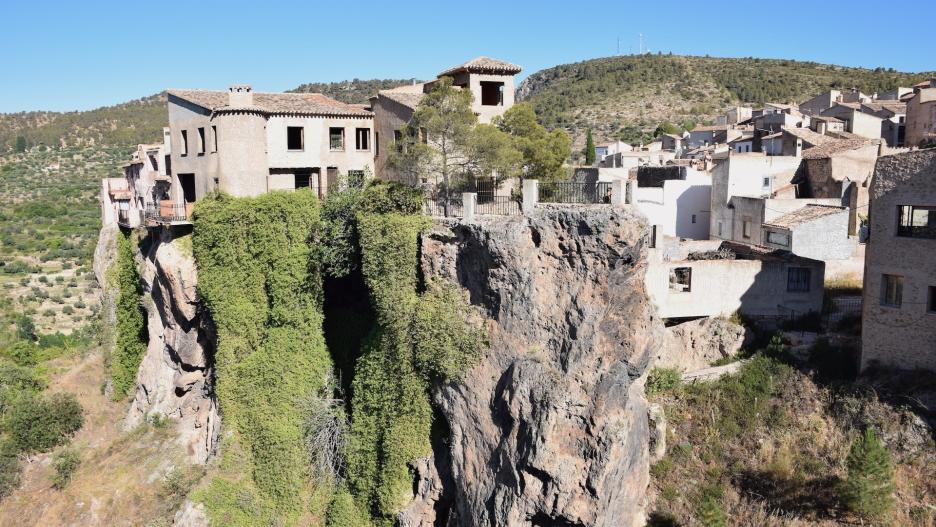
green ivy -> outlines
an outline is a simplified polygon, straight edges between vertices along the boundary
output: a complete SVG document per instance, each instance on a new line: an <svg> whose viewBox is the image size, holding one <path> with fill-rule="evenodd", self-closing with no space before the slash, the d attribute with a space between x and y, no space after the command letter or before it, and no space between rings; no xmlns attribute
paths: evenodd
<svg viewBox="0 0 936 527"><path fill-rule="evenodd" d="M429 394L430 382L458 375L478 359L482 345L482 333L469 321L471 313L456 287L430 283L422 294L418 290L418 235L430 225L425 217L398 213L358 215L362 268L377 317L377 328L369 337L357 362L352 389L352 419L347 450L348 485L351 492L371 513L376 524L391 525L395 515L412 497L412 475L408 466L413 460L431 454L430 432L433 414Z"/></svg>
<svg viewBox="0 0 936 527"><path fill-rule="evenodd" d="M230 462L199 496L214 524L222 525L266 525L273 517L286 524L296 524L308 510L314 489L310 485L309 464L302 437L303 414L301 402L322 394L331 365L322 334L322 295L319 252L320 214L318 201L308 190L289 193L272 193L255 198L233 198L222 195L200 201L194 215L193 249L199 271L199 293L217 329L216 372L216 392L226 428L225 447L228 456L237 454L237 462Z"/></svg>
<svg viewBox="0 0 936 527"><path fill-rule="evenodd" d="M148 339L145 314L140 302L141 295L140 280L134 256L134 242L132 233L120 233L118 237L117 257L113 269L112 280L117 289L116 310L116 344L109 361L110 370L113 386L113 399L118 400L124 398L135 387L138 368L146 351Z"/></svg>

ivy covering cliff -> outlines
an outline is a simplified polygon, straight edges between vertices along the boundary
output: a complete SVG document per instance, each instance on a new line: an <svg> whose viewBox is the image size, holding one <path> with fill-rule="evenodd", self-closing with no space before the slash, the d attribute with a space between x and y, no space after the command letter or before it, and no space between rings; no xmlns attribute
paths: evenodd
<svg viewBox="0 0 936 527"><path fill-rule="evenodd" d="M133 233L120 233L117 238L117 256L114 266L109 272L108 279L113 281L117 291L116 308L116 344L109 360L109 366L113 387L113 399L120 399L126 396L135 385L137 372L146 349L147 335L145 314L140 304L141 296L138 271L134 257L134 247L135 241Z"/></svg>
<svg viewBox="0 0 936 527"><path fill-rule="evenodd" d="M320 234L319 203L309 191L273 193L256 198L231 198L223 196L201 201L194 216L193 248L199 271L199 292L217 330L216 373L216 393L225 424L219 472L195 497L204 502L210 519L217 525L266 525L278 522L297 524L305 514L315 514L314 492L303 436L304 402L322 395L332 366L322 336L322 293L317 246Z"/></svg>

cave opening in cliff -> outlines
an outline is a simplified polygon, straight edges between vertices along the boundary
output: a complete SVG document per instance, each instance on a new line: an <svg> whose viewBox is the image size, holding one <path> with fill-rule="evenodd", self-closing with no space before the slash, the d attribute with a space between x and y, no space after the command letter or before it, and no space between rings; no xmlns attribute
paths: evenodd
<svg viewBox="0 0 936 527"><path fill-rule="evenodd" d="M338 374L341 390L347 404L349 399L351 384L353 380L355 364L361 353L361 346L374 327L375 317L370 301L368 290L359 266L343 277L337 278L324 275L323 280L324 301L323 308L324 315L323 328L325 340Z"/></svg>

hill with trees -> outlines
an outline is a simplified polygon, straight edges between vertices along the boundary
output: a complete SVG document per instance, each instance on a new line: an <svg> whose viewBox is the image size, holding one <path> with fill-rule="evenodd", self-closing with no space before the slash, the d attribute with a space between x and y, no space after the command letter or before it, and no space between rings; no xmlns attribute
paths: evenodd
<svg viewBox="0 0 936 527"><path fill-rule="evenodd" d="M366 104L369 98L381 90L392 88L421 81L414 79L368 79L364 80L355 78L351 80L324 83L320 82L302 84L289 92L304 93L321 93L339 101L351 104Z"/></svg>
<svg viewBox="0 0 936 527"><path fill-rule="evenodd" d="M907 73L888 68L858 68L781 59L731 58L644 54L603 58L556 66L533 73L522 82L518 90L519 100L532 102L542 124L548 128L564 127L574 139L576 147L584 146L586 130L591 127L596 141L619 139L632 143L644 142L652 138L654 130L663 123L689 129L696 124L710 121L727 107L739 104L760 104L766 102L798 103L829 89L849 90L855 87L868 95L901 86L906 87L927 78L936 76L936 72Z"/></svg>

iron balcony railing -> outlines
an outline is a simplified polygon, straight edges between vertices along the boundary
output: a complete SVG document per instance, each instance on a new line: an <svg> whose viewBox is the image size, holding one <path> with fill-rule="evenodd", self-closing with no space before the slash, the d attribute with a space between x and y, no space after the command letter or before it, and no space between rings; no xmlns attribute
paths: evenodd
<svg viewBox="0 0 936 527"><path fill-rule="evenodd" d="M611 204L612 183L608 182L585 183L577 182L551 182L539 184L539 202L546 203L600 204L604 203Z"/></svg>
<svg viewBox="0 0 936 527"><path fill-rule="evenodd" d="M159 203L147 203L145 218L148 223L185 223L190 221L191 211L194 203L184 203L180 204L169 201L160 201Z"/></svg>

